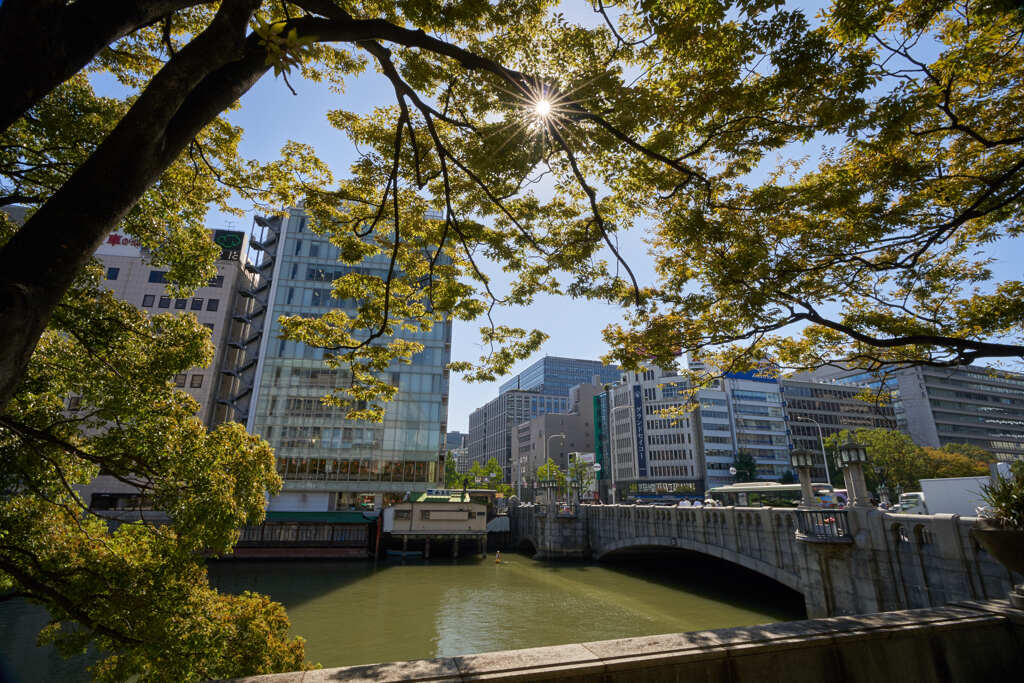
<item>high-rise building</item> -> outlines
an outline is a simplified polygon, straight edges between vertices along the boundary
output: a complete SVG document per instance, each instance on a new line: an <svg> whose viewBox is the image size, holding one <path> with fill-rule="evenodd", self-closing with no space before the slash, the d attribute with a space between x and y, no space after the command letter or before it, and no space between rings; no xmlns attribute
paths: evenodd
<svg viewBox="0 0 1024 683"><path fill-rule="evenodd" d="M573 452L591 454L595 452L594 438L595 432L592 407L595 396L602 392L602 386L594 384L583 384L570 388L570 407L566 413L547 413L521 423L512 432L511 465L511 484L518 485L536 479L536 470L550 459L564 471L568 471L569 463L568 454Z"/></svg>
<svg viewBox="0 0 1024 683"><path fill-rule="evenodd" d="M791 449L782 403L781 385L775 377L763 377L756 372L738 374L730 373L722 379L722 387L728 397L733 424L736 452L744 451L753 456L757 464L758 479L777 480L787 472L792 470L789 456Z"/></svg>
<svg viewBox="0 0 1024 683"><path fill-rule="evenodd" d="M458 431L449 431L446 435L446 449L451 450L465 448L466 442L468 435Z"/></svg>
<svg viewBox="0 0 1024 683"><path fill-rule="evenodd" d="M702 498L705 487L703 466L698 439L698 426L692 413L669 416L662 414L666 410L684 408L691 405L686 394L687 382L685 378L658 368L648 368L635 372L623 372L624 380L608 389L608 462L602 465L602 477L606 468L610 469L608 484L617 502L633 499L672 497Z"/></svg>
<svg viewBox="0 0 1024 683"><path fill-rule="evenodd" d="M215 230L210 233L211 238L221 249L216 265L217 275L187 298L171 298L166 290L166 270L153 266L138 240L120 231L112 232L94 254L105 268L103 286L118 298L152 314L190 314L211 330L214 357L209 367L189 369L173 378L176 385L199 403L197 415L209 428L228 421L244 421L254 373L255 359L261 337L259 311L255 309L251 293L255 284L255 269L247 259L247 233L230 230ZM140 490L129 482L102 473L87 485L76 487L87 504L98 510L136 509L142 500ZM76 408L76 397L69 397L69 408Z"/></svg>
<svg viewBox="0 0 1024 683"><path fill-rule="evenodd" d="M400 336L423 344L425 348L414 356L411 364L395 363L386 371L386 379L399 388L396 398L387 404L383 423L348 421L341 409L323 404L320 398L351 378L346 368L332 369L324 364L324 350L280 338L281 315L317 316L333 308L354 310L358 302L331 298L332 281L350 271L386 276L389 265L388 255L372 256L354 267L338 263L338 249L325 237L311 231L303 209L290 209L284 219L257 219L267 232L253 243L265 253L260 265L272 264L260 295L267 308L263 347L259 355L249 430L268 440L276 450L278 471L284 480L283 492L269 502L269 510L328 511L372 499L378 504L403 497L406 492L424 491L441 481L448 405L448 363L450 359L451 322L436 323L429 332L399 332Z"/></svg>
<svg viewBox="0 0 1024 683"><path fill-rule="evenodd" d="M879 428L896 429L894 409L889 392L870 392L873 397L870 401L865 394L865 388L848 384L826 383L784 378L781 382L786 413L793 447L821 453L823 439L845 430ZM825 482L829 476L823 465L812 469L812 479L816 482Z"/></svg>
<svg viewBox="0 0 1024 683"><path fill-rule="evenodd" d="M708 386L692 393L688 378L657 368L647 368L635 373L624 373L625 379L607 391L608 416L600 426L608 431L607 465L602 464L602 475L610 486L613 479L617 501L633 498L702 496L706 489L733 483L737 480L730 472L739 453L745 452L754 458L758 480L777 480L790 470L790 448L780 386L777 380L754 373L729 373L712 380ZM682 413L670 416L663 414L668 409L683 409ZM605 466L612 470L604 475Z"/></svg>
<svg viewBox="0 0 1024 683"><path fill-rule="evenodd" d="M895 417L899 429L909 435L917 445L935 447L957 443L968 443L985 449L1001 460L1024 459L1024 374L977 366L943 368L924 366L917 366L889 371L883 376L859 370L822 369L809 374L812 379L864 386L877 386L883 383L892 392Z"/></svg>
<svg viewBox="0 0 1024 683"><path fill-rule="evenodd" d="M469 437L467 443L470 460L483 465L493 457L503 469L504 482L511 482L512 448L513 430L521 423L547 413L568 413L570 402L567 390L565 395L553 395L536 392L509 390L469 414Z"/></svg>
<svg viewBox="0 0 1024 683"><path fill-rule="evenodd" d="M613 383L621 380L621 372L617 366L603 365L601 361L545 356L501 385L499 394L513 390L532 391L553 396L568 396L570 389L574 386L593 382L593 377L598 377L597 384Z"/></svg>
<svg viewBox="0 0 1024 683"><path fill-rule="evenodd" d="M200 405L198 415L208 427L225 421L244 419L230 399L239 393L241 383L247 379L236 369L241 365L245 348L244 341L254 336L252 347L254 353L260 336L247 319L253 314L251 300L245 296L254 285L253 274L247 270L246 250L247 234L241 231L217 230L211 232L211 239L222 248L216 263L217 273L206 286L198 288L190 298L171 298L165 288L166 268L154 267L137 239L118 231L112 232L95 253L105 268L104 286L118 298L152 314L171 313L193 313L199 322L211 330L211 338L214 348L214 359L207 368L193 368L174 377L175 384L196 399Z"/></svg>

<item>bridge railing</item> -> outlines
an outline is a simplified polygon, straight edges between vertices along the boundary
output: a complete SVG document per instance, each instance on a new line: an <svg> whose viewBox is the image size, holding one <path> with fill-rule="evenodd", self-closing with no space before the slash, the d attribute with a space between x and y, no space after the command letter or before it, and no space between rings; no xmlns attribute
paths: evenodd
<svg viewBox="0 0 1024 683"><path fill-rule="evenodd" d="M848 522L848 513L844 510L827 509L829 510L797 510L798 539L822 542L831 542L852 543L853 539Z"/></svg>

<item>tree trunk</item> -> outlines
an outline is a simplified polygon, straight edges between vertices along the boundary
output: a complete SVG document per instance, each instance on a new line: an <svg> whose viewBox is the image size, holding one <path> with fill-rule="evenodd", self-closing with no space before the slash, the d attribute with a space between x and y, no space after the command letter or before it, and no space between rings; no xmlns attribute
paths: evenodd
<svg viewBox="0 0 1024 683"><path fill-rule="evenodd" d="M24 375L28 362L55 307L95 250L196 135L223 110L247 91L266 72L265 53L256 39L246 40L244 33L248 20L260 0L228 1L211 24L157 74L121 122L96 150L0 250L0 403L2 412Z"/></svg>

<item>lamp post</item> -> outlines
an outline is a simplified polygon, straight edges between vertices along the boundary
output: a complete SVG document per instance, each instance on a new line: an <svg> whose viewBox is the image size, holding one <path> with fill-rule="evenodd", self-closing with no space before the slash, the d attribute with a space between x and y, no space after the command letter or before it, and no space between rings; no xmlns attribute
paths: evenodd
<svg viewBox="0 0 1024 683"><path fill-rule="evenodd" d="M844 468L844 477L853 507L870 507L870 502L867 496L866 484L863 473L863 465L868 462L868 458L865 447L854 441L849 434L846 441L838 447L838 459L840 466Z"/></svg>
<svg viewBox="0 0 1024 683"><path fill-rule="evenodd" d="M814 423L817 428L822 457L826 475L826 481L831 487L832 481L831 483L830 473L827 461L827 457L823 440L823 432L819 423L815 420L811 418L800 416L795 416L795 419Z"/></svg>
<svg viewBox="0 0 1024 683"><path fill-rule="evenodd" d="M544 458L544 462L542 466L546 465L549 458L549 453L550 443L551 439L561 437L562 439L566 438L564 433L559 434L554 434L549 436L545 439ZM557 494L553 497L557 499ZM548 488L550 491L550 486Z"/></svg>
<svg viewBox="0 0 1024 683"><path fill-rule="evenodd" d="M549 457L550 440L554 438L560 437L564 439L566 434L563 433L559 434L550 435L545 441L544 460L544 464L546 464Z"/></svg>
<svg viewBox="0 0 1024 683"><path fill-rule="evenodd" d="M791 452L790 457L793 468L797 470L801 489L801 503L800 507L805 508L812 507L813 493L811 482L811 470L814 465L815 452L805 449L796 449Z"/></svg>

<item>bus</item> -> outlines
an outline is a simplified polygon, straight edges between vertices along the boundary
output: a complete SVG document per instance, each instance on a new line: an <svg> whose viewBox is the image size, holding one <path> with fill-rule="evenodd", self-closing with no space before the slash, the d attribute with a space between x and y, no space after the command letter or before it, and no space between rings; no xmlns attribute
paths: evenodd
<svg viewBox="0 0 1024 683"><path fill-rule="evenodd" d="M799 484L783 484L776 482L745 482L708 489L707 495L724 506L754 506L797 507L801 500L801 488ZM813 505L830 508L846 506L845 497L837 493L831 485L823 483L812 483Z"/></svg>

